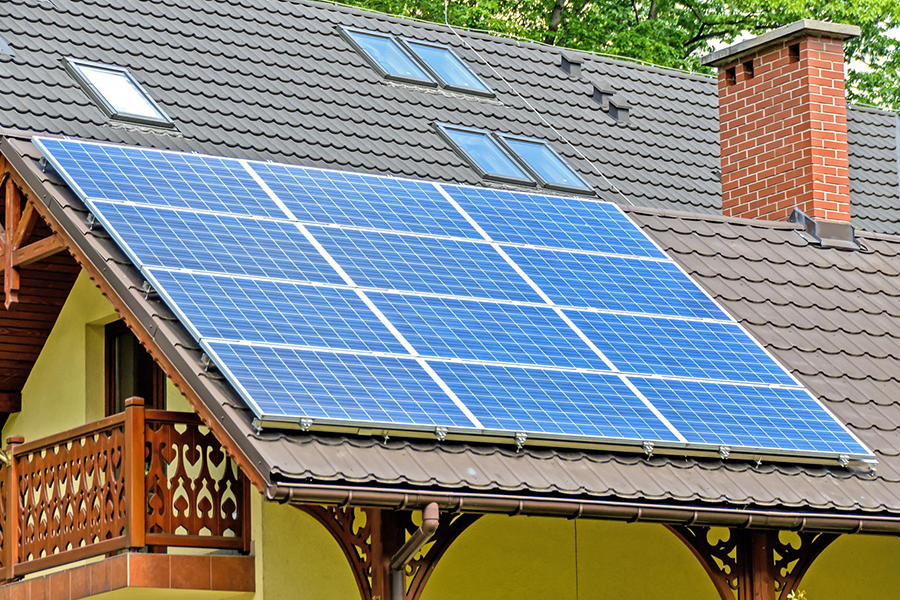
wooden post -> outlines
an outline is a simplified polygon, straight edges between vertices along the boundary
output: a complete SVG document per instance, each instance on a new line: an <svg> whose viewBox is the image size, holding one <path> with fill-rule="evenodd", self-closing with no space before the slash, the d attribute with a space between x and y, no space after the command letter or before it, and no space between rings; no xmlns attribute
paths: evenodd
<svg viewBox="0 0 900 600"><path fill-rule="evenodd" d="M12 580L15 576L15 567L19 561L20 529L20 516L19 487L17 467L16 447L25 442L25 438L21 436L11 436L6 439L7 452L10 462L7 470L9 479L7 483L8 494L7 499L6 522L4 526L4 549L5 553L4 560L6 567L7 577Z"/></svg>
<svg viewBox="0 0 900 600"><path fill-rule="evenodd" d="M775 587L773 545L773 531L751 530L740 531L740 538L737 549L738 555L738 566L740 570L738 600L776 600Z"/></svg>
<svg viewBox="0 0 900 600"><path fill-rule="evenodd" d="M5 259L4 280L5 306L8 310L14 302L18 302L19 274L13 263L15 248L13 243L21 212L21 197L18 189L10 179L6 184L5 207Z"/></svg>
<svg viewBox="0 0 900 600"><path fill-rule="evenodd" d="M126 521L126 545L130 548L141 548L145 546L146 518L145 466L144 459L145 433L145 419L144 398L132 397L125 400L124 476Z"/></svg>

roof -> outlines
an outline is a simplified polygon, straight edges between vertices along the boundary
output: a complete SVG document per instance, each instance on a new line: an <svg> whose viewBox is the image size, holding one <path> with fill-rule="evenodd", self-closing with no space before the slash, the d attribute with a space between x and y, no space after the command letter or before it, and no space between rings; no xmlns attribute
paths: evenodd
<svg viewBox="0 0 900 600"><path fill-rule="evenodd" d="M582 54L581 78L572 78L560 68L562 49L466 32L320 3L290 0L11 0L0 3L0 34L16 52L14 56L0 55L0 126L93 139L205 153L476 184L484 183L437 132L432 122L441 121L549 139L581 175L610 198L621 199L604 179L608 180L635 205L720 214L719 160L716 82L710 78ZM342 24L449 44L498 95L494 100L389 82L378 75L338 32ZM857 227L873 231L900 233L900 196L896 114L863 108L850 109L851 189ZM66 56L129 67L175 122L179 131L173 133L111 123L64 68ZM628 100L631 116L627 125L618 124L592 97L594 83L604 84Z"/></svg>
<svg viewBox="0 0 900 600"><path fill-rule="evenodd" d="M15 0L1 5L0 34L17 50L14 57L1 56L0 123L26 132L4 132L0 149L46 205L52 224L65 232L79 261L148 335L152 350L184 392L195 392L201 415L242 454L242 465L271 485L311 483L506 494L526 490L538 496L627 500L733 508L764 507L900 516L900 380L899 237L861 233L866 251L842 252L810 245L796 225L718 218L716 94L710 79L586 56L581 80L571 80L558 66L559 50L474 34L462 34L478 55L446 29L323 4L269 0L131 0L114 6L106 0ZM878 473L822 466L798 466L567 450L504 447L255 431L249 411L228 386L204 372L196 344L170 313L143 297L140 275L111 241L88 231L85 208L55 174L41 171L38 151L27 139L34 132L432 179L483 184L433 130L432 119L553 138L556 126L633 201L648 208L628 208L631 215L878 455ZM383 82L335 33L341 23L450 43L499 94L495 102ZM851 109L853 189L857 223L877 231L899 231L896 115L870 109ZM176 134L108 123L61 67L61 58L70 56L129 65L179 126ZM633 108L629 125L619 125L592 103L588 80L602 78L624 93ZM566 145L557 148L588 178L601 187L603 180ZM523 96L510 91L477 57L486 57ZM544 114L551 128L525 104L526 100Z"/></svg>

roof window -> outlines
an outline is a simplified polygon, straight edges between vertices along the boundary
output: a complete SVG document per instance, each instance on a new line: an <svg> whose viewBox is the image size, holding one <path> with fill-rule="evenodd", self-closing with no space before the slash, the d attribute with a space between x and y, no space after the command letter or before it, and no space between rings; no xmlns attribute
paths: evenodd
<svg viewBox="0 0 900 600"><path fill-rule="evenodd" d="M126 68L72 59L67 59L67 65L70 71L89 96L112 118L152 125L173 127L171 120L154 101Z"/></svg>
<svg viewBox="0 0 900 600"><path fill-rule="evenodd" d="M490 133L482 130L439 124L438 128L468 162L479 172L482 177L519 184L535 185L535 179L523 168L516 161Z"/></svg>
<svg viewBox="0 0 900 600"><path fill-rule="evenodd" d="M569 191L590 192L592 188L580 178L575 172L549 144L542 140L506 135L500 135L499 137L511 151L546 187Z"/></svg>
<svg viewBox="0 0 900 600"><path fill-rule="evenodd" d="M432 87L441 87L451 90L488 96L493 96L494 92L483 82L449 46L408 39L399 39L392 35L342 26L341 31L345 37L381 75L387 78Z"/></svg>
<svg viewBox="0 0 900 600"><path fill-rule="evenodd" d="M385 77L392 79L433 86L438 85L435 80L393 36L349 28L344 28L344 33L362 55Z"/></svg>
<svg viewBox="0 0 900 600"><path fill-rule="evenodd" d="M483 130L438 123L437 127L443 136L451 142L456 150L485 178L518 184L531 185L572 192L593 194L593 190L545 140L490 132Z"/></svg>
<svg viewBox="0 0 900 600"><path fill-rule="evenodd" d="M447 46L406 39L402 40L416 57L431 71L444 87L454 90L492 96L493 92L455 53L451 48Z"/></svg>

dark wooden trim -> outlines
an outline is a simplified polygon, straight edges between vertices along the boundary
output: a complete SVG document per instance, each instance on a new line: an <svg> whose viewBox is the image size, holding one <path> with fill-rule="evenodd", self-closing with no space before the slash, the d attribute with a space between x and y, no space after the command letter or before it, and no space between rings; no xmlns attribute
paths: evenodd
<svg viewBox="0 0 900 600"><path fill-rule="evenodd" d="M125 535L105 540L86 546L76 548L48 556L33 559L16 564L13 569L13 575L16 577L98 556L100 556L126 548L126 540Z"/></svg>
<svg viewBox="0 0 900 600"><path fill-rule="evenodd" d="M21 411L21 392L17 391L0 391L0 413L13 413Z"/></svg>

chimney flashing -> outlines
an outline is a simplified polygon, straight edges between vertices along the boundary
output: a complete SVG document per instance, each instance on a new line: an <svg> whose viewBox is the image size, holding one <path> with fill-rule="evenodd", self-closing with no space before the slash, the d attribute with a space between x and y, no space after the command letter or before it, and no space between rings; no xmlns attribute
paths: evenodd
<svg viewBox="0 0 900 600"><path fill-rule="evenodd" d="M859 36L861 32L860 28L855 25L827 22L809 19L803 19L709 54L701 58L701 65L719 67L729 63L735 62L748 55L756 52L767 46L802 37L824 37L843 40Z"/></svg>
<svg viewBox="0 0 900 600"><path fill-rule="evenodd" d="M792 223L797 223L803 227L803 232L822 248L856 251L862 248L856 236L854 227L848 223L840 223L814 219L795 207L787 220Z"/></svg>

